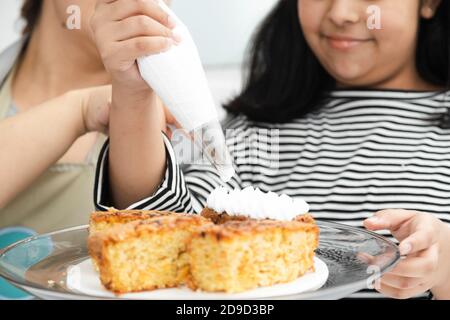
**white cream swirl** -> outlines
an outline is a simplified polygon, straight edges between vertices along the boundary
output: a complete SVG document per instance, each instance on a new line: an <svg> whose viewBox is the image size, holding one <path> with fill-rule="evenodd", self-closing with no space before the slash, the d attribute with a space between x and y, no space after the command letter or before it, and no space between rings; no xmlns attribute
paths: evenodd
<svg viewBox="0 0 450 320"><path fill-rule="evenodd" d="M255 219L269 219L287 221L293 220L296 216L308 213L309 209L308 203L301 199L296 198L292 198L284 194L280 195L272 192L265 193L258 189L250 186L242 190L228 190L223 187L216 188L209 196L207 200L207 207L221 213L225 212L229 215L240 215Z"/></svg>

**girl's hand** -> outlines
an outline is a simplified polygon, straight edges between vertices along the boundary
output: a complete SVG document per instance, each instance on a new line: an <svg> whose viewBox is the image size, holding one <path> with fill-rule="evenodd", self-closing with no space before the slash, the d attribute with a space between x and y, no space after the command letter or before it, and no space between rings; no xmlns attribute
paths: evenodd
<svg viewBox="0 0 450 320"><path fill-rule="evenodd" d="M95 12L91 21L91 25L95 42L102 58L104 64L111 76L114 87L119 86L121 92L137 94L148 91L149 87L140 76L136 62L137 58L147 55L156 54L168 50L173 45L180 41L179 37L172 32L175 25L166 12L162 10L155 0L98 0Z"/></svg>
<svg viewBox="0 0 450 320"><path fill-rule="evenodd" d="M378 211L373 217L365 220L364 224L366 228L373 231L388 229L399 242L400 253L404 258L389 272L382 277L378 291L390 297L401 299L410 298L431 289L437 298L450 295L450 227L443 222L430 214L414 211L395 209Z"/></svg>

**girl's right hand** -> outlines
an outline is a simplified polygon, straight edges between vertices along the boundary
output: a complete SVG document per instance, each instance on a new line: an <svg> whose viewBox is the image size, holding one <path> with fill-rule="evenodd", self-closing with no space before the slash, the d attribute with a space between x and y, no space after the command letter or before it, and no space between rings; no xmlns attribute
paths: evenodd
<svg viewBox="0 0 450 320"><path fill-rule="evenodd" d="M172 32L175 24L166 12L162 10L156 0L98 0L91 24L94 39L106 69L110 73L114 87L119 86L121 92L132 94L147 92L149 88L140 75L135 62L137 58L166 51L181 41L179 37Z"/></svg>

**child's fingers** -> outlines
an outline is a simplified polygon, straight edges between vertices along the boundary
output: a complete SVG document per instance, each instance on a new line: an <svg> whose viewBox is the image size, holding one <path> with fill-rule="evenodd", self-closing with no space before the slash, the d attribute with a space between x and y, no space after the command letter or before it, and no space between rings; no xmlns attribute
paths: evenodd
<svg viewBox="0 0 450 320"><path fill-rule="evenodd" d="M167 13L163 10L161 8L157 2L153 0L139 1L122 0L118 0L108 4L109 6L108 10L110 19L115 21L119 21L132 16L141 15L145 15L155 20L161 24L172 29L176 26Z"/></svg>
<svg viewBox="0 0 450 320"><path fill-rule="evenodd" d="M425 283L418 286L412 289L399 289L388 285L383 283L381 283L379 288L376 290L388 297L390 297L396 299L406 299L414 297L422 293L427 291L429 289L427 284Z"/></svg>
<svg viewBox="0 0 450 320"><path fill-rule="evenodd" d="M181 129L182 127L181 125L172 114L165 105L164 107L164 111L166 122L167 124L171 125L177 129Z"/></svg>
<svg viewBox="0 0 450 320"><path fill-rule="evenodd" d="M108 102L108 103L102 106L101 107L99 111L98 117L98 121L100 126L100 132L105 133L109 125L109 118L111 106L111 103Z"/></svg>
<svg viewBox="0 0 450 320"><path fill-rule="evenodd" d="M395 275L394 274L388 273L381 278L381 283L389 286L393 288L402 289L404 290L411 289L415 288L425 282L423 278L404 277Z"/></svg>
<svg viewBox="0 0 450 320"><path fill-rule="evenodd" d="M439 238L438 226L436 224L437 219L428 214L419 213L408 227L409 231L408 235L401 241L400 246L400 250L402 254L411 254L419 252L423 250L427 249L433 245L438 242Z"/></svg>
<svg viewBox="0 0 450 320"><path fill-rule="evenodd" d="M98 8L109 4L118 0L97 0L96 3L96 9L98 9Z"/></svg>
<svg viewBox="0 0 450 320"><path fill-rule="evenodd" d="M113 36L113 41L122 41L138 37L153 36L157 36L162 37L171 38L177 42L179 40L178 36L173 33L171 29L168 28L156 21L144 15L140 15L127 18L123 20L112 24L109 31Z"/></svg>
<svg viewBox="0 0 450 320"><path fill-rule="evenodd" d="M384 266L390 262L391 257L388 255L373 256L367 253L363 252L359 252L356 256L357 256L358 260L368 265L376 266L380 266L380 267Z"/></svg>
<svg viewBox="0 0 450 320"><path fill-rule="evenodd" d="M132 68L138 58L143 56L155 54L169 50L175 42L171 39L163 37L139 37L123 41L115 42L102 49L100 45L100 50L103 62L109 72L113 74L116 72L124 72Z"/></svg>
<svg viewBox="0 0 450 320"><path fill-rule="evenodd" d="M372 230L387 230L394 231L401 227L401 225L405 223L412 218L417 215L417 212L408 210L398 209L389 209L385 210L382 210L375 213L374 216L364 221L364 225L367 229Z"/></svg>
<svg viewBox="0 0 450 320"><path fill-rule="evenodd" d="M405 255L415 253L429 248L438 241L438 236L437 232L434 232L433 229L426 225L422 224L418 224L416 230L411 230L412 234L411 234L405 239L401 242L399 246L401 255Z"/></svg>
<svg viewBox="0 0 450 320"><path fill-rule="evenodd" d="M172 126L168 125L167 125L164 130L164 131L166 135L169 139L169 140L172 139L173 133L173 131Z"/></svg>
<svg viewBox="0 0 450 320"><path fill-rule="evenodd" d="M363 252L358 252L356 256L358 260L368 265L374 265L377 258L367 253Z"/></svg>
<svg viewBox="0 0 450 320"><path fill-rule="evenodd" d="M174 45L174 41L171 39L163 37L139 37L115 43L118 46L117 51L113 50L112 55L114 59L117 63L118 71L122 71L121 64L124 70L126 70L129 68L129 64L133 64L137 58L144 56L149 55L160 53L168 50Z"/></svg>
<svg viewBox="0 0 450 320"><path fill-rule="evenodd" d="M422 252L418 255L413 257L407 257L400 261L389 273L390 274L398 276L419 278L426 277L436 271L438 264L439 253L436 245L429 248L429 249Z"/></svg>

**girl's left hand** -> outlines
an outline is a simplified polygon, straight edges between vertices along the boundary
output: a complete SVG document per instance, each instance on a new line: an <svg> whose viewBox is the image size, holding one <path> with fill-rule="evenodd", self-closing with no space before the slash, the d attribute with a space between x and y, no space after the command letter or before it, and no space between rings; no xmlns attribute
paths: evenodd
<svg viewBox="0 0 450 320"><path fill-rule="evenodd" d="M450 293L450 228L445 223L428 213L398 209L390 209L377 212L373 217L364 221L365 227L371 231L388 229L399 242L399 249L403 259L389 272L384 275L377 290L385 295L393 298L404 299L410 298L431 289L436 298L449 297Z"/></svg>

